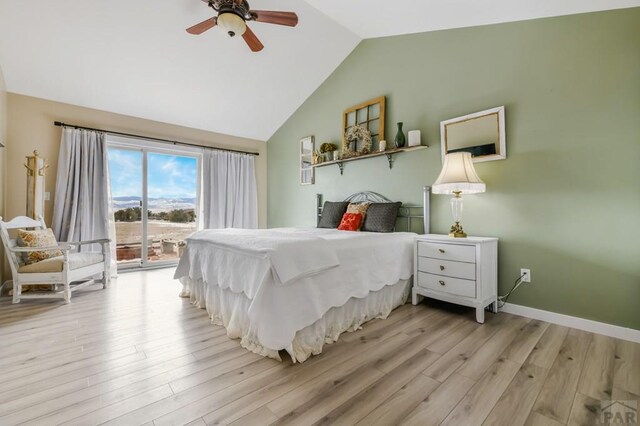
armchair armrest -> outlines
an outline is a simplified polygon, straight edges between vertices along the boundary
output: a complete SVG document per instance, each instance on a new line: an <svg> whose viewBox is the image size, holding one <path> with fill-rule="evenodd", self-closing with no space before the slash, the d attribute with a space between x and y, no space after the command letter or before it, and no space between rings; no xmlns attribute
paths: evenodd
<svg viewBox="0 0 640 426"><path fill-rule="evenodd" d="M89 240L83 241L77 241L67 243L70 244L74 246L77 246L89 244L100 244L109 243L112 241L108 238L104 238L102 239Z"/></svg>
<svg viewBox="0 0 640 426"><path fill-rule="evenodd" d="M67 243L61 243L56 246L38 247L10 247L9 250L13 252L20 253L25 253L37 251L48 251L55 250L68 251L72 249L74 245Z"/></svg>

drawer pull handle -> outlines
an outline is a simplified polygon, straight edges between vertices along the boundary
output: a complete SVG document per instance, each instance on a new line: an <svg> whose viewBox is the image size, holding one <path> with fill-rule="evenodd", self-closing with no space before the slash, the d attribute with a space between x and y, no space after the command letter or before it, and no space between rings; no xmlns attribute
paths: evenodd
<svg viewBox="0 0 640 426"><path fill-rule="evenodd" d="M445 267L442 265L440 265L440 270L443 271L444 271Z"/></svg>
<svg viewBox="0 0 640 426"><path fill-rule="evenodd" d="M443 253L444 255L445 251L446 250L439 248L441 249L438 249L440 253Z"/></svg>
<svg viewBox="0 0 640 426"><path fill-rule="evenodd" d="M445 286L445 282L441 280L439 282L441 286Z"/></svg>

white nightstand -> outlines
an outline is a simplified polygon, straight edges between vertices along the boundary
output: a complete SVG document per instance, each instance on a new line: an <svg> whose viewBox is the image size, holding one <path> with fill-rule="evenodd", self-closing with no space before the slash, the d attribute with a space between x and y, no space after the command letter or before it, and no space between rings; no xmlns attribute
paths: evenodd
<svg viewBox="0 0 640 426"><path fill-rule="evenodd" d="M414 284L412 294L412 304L417 305L419 296L423 296L476 308L476 320L480 323L484 322L484 308L492 303L492 311L497 313L497 251L498 239L481 237L454 238L444 235L427 234L419 236L416 241L414 251Z"/></svg>

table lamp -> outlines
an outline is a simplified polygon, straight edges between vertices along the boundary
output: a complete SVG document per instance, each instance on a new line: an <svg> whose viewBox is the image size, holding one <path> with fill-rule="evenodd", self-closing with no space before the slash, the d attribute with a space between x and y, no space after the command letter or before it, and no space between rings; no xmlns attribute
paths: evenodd
<svg viewBox="0 0 640 426"><path fill-rule="evenodd" d="M451 209L454 222L449 233L449 237L467 237L460 223L463 209L462 194L472 194L486 192L486 185L479 177L474 168L471 154L467 152L448 153L445 157L441 173L432 187L433 194L453 194L451 201Z"/></svg>

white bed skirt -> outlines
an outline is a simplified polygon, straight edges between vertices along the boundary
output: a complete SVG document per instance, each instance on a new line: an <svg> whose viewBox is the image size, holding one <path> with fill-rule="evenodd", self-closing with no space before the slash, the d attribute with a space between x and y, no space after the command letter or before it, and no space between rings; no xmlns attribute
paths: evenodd
<svg viewBox="0 0 640 426"><path fill-rule="evenodd" d="M314 323L298 331L289 347L284 348L290 355L294 362L304 362L309 356L320 354L324 344L334 343L344 331L357 331L366 322L375 318L386 318L394 309L407 301L411 287L411 280L401 280L395 284L385 286L380 291L372 291L366 298L350 298L345 305L332 308ZM256 331L249 321L248 312L251 301L244 293L236 293L218 286L208 286L201 280L196 280L184 277L180 279L183 285L183 290L179 296L190 298L191 303L202 309L206 309L213 324L225 326L229 338L240 339L241 346L254 353L279 360L278 350L265 347L256 338Z"/></svg>

